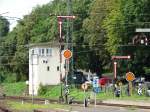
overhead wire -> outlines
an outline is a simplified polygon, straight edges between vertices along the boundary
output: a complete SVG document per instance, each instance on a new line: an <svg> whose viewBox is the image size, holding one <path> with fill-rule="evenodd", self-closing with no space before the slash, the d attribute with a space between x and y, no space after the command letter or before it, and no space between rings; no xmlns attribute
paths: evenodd
<svg viewBox="0 0 150 112"><path fill-rule="evenodd" d="M58 45L59 47L59 43L55 44L57 43L49 42L38 42L40 43L36 43L24 44L19 44L19 45L11 43L12 44L3 45L5 44L1 45L0 44L0 48L3 47L1 48L5 47L9 47L7 48L14 47L19 47L30 48L31 47L32 49L32 46L40 45L45 44L49 44L50 46L53 45ZM79 46L86 47L87 46L91 47L98 46L102 46L105 47L103 46L112 47L105 44L99 44L101 43L94 44L90 44L92 45L85 43L77 43L73 42L75 43L63 43L63 45L65 45L69 44L75 46L73 47ZM115 46L134 46L136 45L128 44L119 44L117 45ZM148 44L147 46L149 46Z"/></svg>
<svg viewBox="0 0 150 112"><path fill-rule="evenodd" d="M88 49L88 50L80 50L80 51L75 51L74 54L80 54L80 53L88 53L93 51L99 51L100 49L97 48ZM16 57L17 55L11 55L9 54L9 55L2 55L2 56L0 56L0 58L13 58ZM13 62L12 63L3 63L3 64L0 64L0 66L5 66L5 65L18 65L18 63L13 63ZM94 45L86 45L86 46L93 46L96 47L96 46L100 46L103 47L104 46L104 44L94 44ZM137 45L118 45L118 47L123 47L123 46L134 46L137 47ZM22 53L21 54L23 54L23 55L28 57L29 55ZM22 65L24 64L25 65L30 63L19 63L19 64L22 64ZM142 47L142 46L145 47L145 45L138 45L138 46ZM147 45L146 47L150 47L150 45ZM83 44L80 44L80 45L83 45ZM21 55L21 56L23 56ZM79 45L79 44L78 44ZM27 51L28 52L28 51ZM19 54L20 54L20 53ZM9 59L8 59L9 60Z"/></svg>
<svg viewBox="0 0 150 112"><path fill-rule="evenodd" d="M142 22L138 22L130 23L132 22L129 23L125 22L127 23L123 23L111 24L113 23L109 24L107 24L113 26L117 28L119 27L120 29L120 25L125 25L125 27L129 27L137 25L137 26L140 25L138 26L145 24L149 24L150 26L150 22L140 21ZM21 18L8 16L2 16L4 17L8 17L5 19L12 20L14 20L14 22L18 20L23 20ZM79 24L83 24L83 21L79 23L79 20L78 23L73 22L73 26L75 27L79 25ZM91 13L85 15L88 15L92 14L101 15L101 13L99 12L95 12L97 13ZM86 14L77 13L79 14L73 14L76 16L80 15L84 15ZM57 18L57 14L52 14L49 16L56 16ZM137 14L140 15L150 15L150 14ZM136 15L134 14L127 14L130 15ZM66 21L62 22L65 23L65 22ZM12 25L12 21L11 22Z"/></svg>
<svg viewBox="0 0 150 112"><path fill-rule="evenodd" d="M0 64L0 66L4 66L9 65L9 66L14 65L21 65L19 64L24 65L28 65L30 63L8 63L4 64Z"/></svg>
<svg viewBox="0 0 150 112"><path fill-rule="evenodd" d="M137 22L135 23L120 23L119 22L118 27L120 24L128 25L129 26L139 24L144 24L142 23L146 24L150 24L150 22ZM76 45L72 45L75 46L91 46L89 47L96 46L94 47L99 46L105 46L105 44L95 44L93 45L81 44L82 45L78 44ZM97 51L100 49L92 49L91 50L87 50L76 52L73 53L83 53L93 51ZM15 17L3 16L6 17L11 20L20 20L20 18ZM27 47L27 48L30 46L24 45L14 45L18 47L19 46ZM15 65L15 63L10 63L8 64L0 64L1 65ZM99 15L102 13L89 13L86 15L90 14L88 15L95 14ZM117 45L120 46L131 46L131 45ZM116 24L108 24L111 25L117 26ZM84 15L82 14L74 14L77 15ZM0 56L1 57L7 57L5 56ZM15 57L13 56L7 56L10 57ZM24 64L29 64L27 63L21 63ZM0 47L4 47L5 46L0 46ZM145 15L145 14L141 14L141 15ZM147 15L150 15L150 14L146 14ZM132 45L132 47L133 46L135 45ZM11 46L6 46L9 47Z"/></svg>
<svg viewBox="0 0 150 112"><path fill-rule="evenodd" d="M120 24L129 25L144 24L142 23L146 24L150 24L150 22L138 22L134 23L126 23L112 24L107 24L110 25L114 25L116 28L117 24L119 27ZM15 19L19 20L22 18L8 16L4 16L2 17L6 17L10 19ZM99 12L95 12L93 13L88 13L85 15L95 14L99 15L103 14ZM86 14L80 13L75 13L75 15L84 15ZM55 16L58 14L50 14L50 16ZM150 14L137 14L140 15L150 15ZM134 14L127 14L130 15L136 15ZM87 46L91 46L89 45L84 45ZM22 46L25 46L25 47L27 46L23 45ZM21 46L22 45L19 45L20 46ZM2 47L1 45L0 47ZM4 12L4 14L5 14L5 13ZM1 15L1 14L0 13L0 15ZM38 14L37 13L37 15L38 15ZM79 23L78 22L78 24L79 24ZM75 24L74 23L74 25L75 25ZM76 44L76 46L77 46L77 45ZM17 46L18 46L18 45L17 45Z"/></svg>

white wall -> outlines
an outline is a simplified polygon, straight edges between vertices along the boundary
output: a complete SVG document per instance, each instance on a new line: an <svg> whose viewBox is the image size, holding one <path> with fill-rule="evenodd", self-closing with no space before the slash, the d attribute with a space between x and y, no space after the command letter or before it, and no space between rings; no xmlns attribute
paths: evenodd
<svg viewBox="0 0 150 112"><path fill-rule="evenodd" d="M36 50L34 52L35 54L39 54L39 47L37 47L35 48L33 48L29 50L29 94L32 94L32 87L34 84L34 94L37 95L38 87L39 89L39 84L46 85L56 85L60 83L60 72L59 70L58 72L57 67L60 67L60 63L59 48L55 47L52 48L52 56L45 56L47 55L43 56L35 55L33 57L33 65L32 65L31 61L32 61L31 57L32 59L31 53L32 55L32 49ZM62 55L62 64L61 68L63 77L65 76L65 70L64 68L65 60ZM34 77L33 79L33 83L34 83L32 86L32 76ZM48 72L47 67L49 67L49 71ZM40 47L41 48L47 48L45 47ZM32 72L32 68L33 66L33 71ZM45 63L42 62L45 61ZM47 64L46 62L47 60ZM60 68L58 69L60 70Z"/></svg>
<svg viewBox="0 0 150 112"><path fill-rule="evenodd" d="M37 52L34 53L36 54L32 55L32 49L30 49L29 52L29 94L32 94L32 91L36 96L37 92L38 86L37 80L38 82L38 74L37 76L38 72L38 55L34 55L37 54ZM32 89L33 88L35 89Z"/></svg>

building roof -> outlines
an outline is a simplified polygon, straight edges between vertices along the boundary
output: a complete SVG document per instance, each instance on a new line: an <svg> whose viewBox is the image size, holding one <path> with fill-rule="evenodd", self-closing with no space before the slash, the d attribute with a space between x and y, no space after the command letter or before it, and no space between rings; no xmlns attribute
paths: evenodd
<svg viewBox="0 0 150 112"><path fill-rule="evenodd" d="M38 47L59 47L60 43L56 42L57 41L53 42L55 41L51 42L49 42L39 43L29 44L29 48ZM64 43L61 44L64 45Z"/></svg>

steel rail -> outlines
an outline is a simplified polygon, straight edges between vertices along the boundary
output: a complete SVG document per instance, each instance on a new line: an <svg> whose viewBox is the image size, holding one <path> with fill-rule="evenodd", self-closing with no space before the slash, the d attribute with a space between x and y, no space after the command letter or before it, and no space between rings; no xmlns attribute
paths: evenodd
<svg viewBox="0 0 150 112"><path fill-rule="evenodd" d="M107 103L103 103L103 101L99 100L97 101L97 105L109 106L122 107L133 107L141 109L150 109L150 106L135 105L134 104L130 105L124 104L117 104ZM17 101L15 100L19 101L17 100L28 101L26 102L32 101L32 98L30 97L16 96L6 96L0 99L3 100L14 100ZM59 103L59 100L50 99L46 98L34 98L34 103L38 103L38 104L46 102L44 101L47 100L51 103ZM74 105L80 105L84 103L82 101L78 101L74 100L72 103ZM90 103L91 104L93 105L94 104L94 100L91 100Z"/></svg>

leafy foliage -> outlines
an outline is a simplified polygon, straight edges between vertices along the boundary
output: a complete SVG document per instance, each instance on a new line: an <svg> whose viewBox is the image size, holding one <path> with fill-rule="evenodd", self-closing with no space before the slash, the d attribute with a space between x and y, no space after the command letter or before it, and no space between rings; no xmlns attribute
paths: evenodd
<svg viewBox="0 0 150 112"><path fill-rule="evenodd" d="M136 35L135 30L137 28L148 28L149 26L149 15L148 4L150 4L150 1L146 0L138 0L140 1L132 0L116 0L112 9L104 21L104 27L107 33L107 40L106 47L111 55L131 55L131 61L127 63L124 63L124 61L121 61L120 66L119 64L120 72L122 68L123 69L122 72L126 72L126 71L130 70L136 74L137 76L145 73L144 71L144 67L149 67L150 65L146 62L150 59L147 58L150 56L149 47L135 46L130 46L129 43L132 43L132 40L135 35ZM128 45L126 46L119 46L121 45ZM145 34L148 36L149 36L149 34ZM127 64L129 65L127 68Z"/></svg>
<svg viewBox="0 0 150 112"><path fill-rule="evenodd" d="M7 58L5 56L2 60L2 68L1 70L9 71L17 73L17 81L22 80L24 80L28 78L28 50L27 45L31 43L35 43L53 41L58 41L58 27L57 16L54 14L62 15L66 15L67 8L66 7L66 1L64 0L55 0L43 6L38 6L33 9L31 13L31 14L24 16L24 18L23 19L19 21L18 25L14 28L12 32L11 32L7 35L7 39L5 39L6 47L4 46L1 54L2 56L6 55L10 56L11 54L13 57L9 59L9 62ZM91 0L81 1L72 0L73 8L72 12L76 15L76 14L80 14L79 15L75 21L75 25L73 34L74 42L80 42L80 41L83 36L82 31L81 33L83 18L84 20L87 16L87 9L89 5ZM66 29L66 21L62 21L64 22L63 26L64 28L62 29ZM66 30L64 30L63 33L66 38ZM8 63L12 64L10 65L3 65ZM82 13L86 13L83 16Z"/></svg>
<svg viewBox="0 0 150 112"><path fill-rule="evenodd" d="M9 31L9 23L7 19L1 16L0 17L0 38L4 36L6 36Z"/></svg>
<svg viewBox="0 0 150 112"><path fill-rule="evenodd" d="M60 95L60 91L61 89L59 85L57 86L46 86L40 85L40 87L38 91L38 95L41 96L46 97L50 97L54 99L57 99Z"/></svg>
<svg viewBox="0 0 150 112"><path fill-rule="evenodd" d="M106 66L106 65L108 66L109 57L110 58L108 53L104 46L106 42L106 37L105 32L103 26L103 22L104 18L108 15L109 10L107 10L107 7L114 2L112 0L108 0L107 2L104 0L96 0L92 2L90 10L90 16L84 20L83 28L84 32L84 42L88 44L89 47L87 47L85 48L91 51L83 55L88 54L88 61L89 59L88 67L92 72L96 72L98 74L96 75L101 75L101 74Z"/></svg>
<svg viewBox="0 0 150 112"><path fill-rule="evenodd" d="M73 32L71 32L72 40L71 42L75 43L73 47L74 53L73 55L74 69L81 69L90 70L100 76L106 71L110 71L111 59L110 61L112 55L131 55L132 60L127 62L122 61L118 64L119 70L121 74L131 69L134 73L139 74L149 73L147 71L150 66L148 62L150 58L150 51L148 47L143 47L137 46L133 47L128 44L132 42L132 37L136 35L135 30L137 28L146 28L150 27L149 20L150 22L150 12L149 8L150 2L149 0L89 0L72 0L72 9L71 14L75 15L76 19L72 22L69 23L73 26L69 30L73 29ZM23 19L18 21L18 25L12 31L8 33L9 29L8 27L9 25L8 21L4 18L0 16L0 36L4 37L0 42L1 45L0 50L0 64L0 71L7 73L16 73L16 81L25 80L28 78L28 44L33 43L45 42L52 41L59 41L58 32L58 28L57 15L67 15L67 5L66 0L54 0L49 3L42 6L36 6L29 15L25 15ZM66 20L63 20L63 32L64 42L66 42L67 32L66 28L67 28ZM1 72L1 76L4 76L2 80L7 79ZM149 34L145 34L146 36L150 36Z"/></svg>

